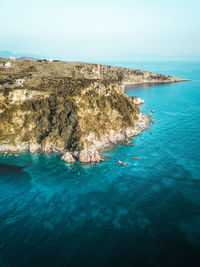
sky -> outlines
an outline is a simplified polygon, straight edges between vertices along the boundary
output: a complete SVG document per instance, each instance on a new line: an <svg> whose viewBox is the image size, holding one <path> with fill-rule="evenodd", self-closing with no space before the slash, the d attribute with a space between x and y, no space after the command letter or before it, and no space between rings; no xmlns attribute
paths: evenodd
<svg viewBox="0 0 200 267"><path fill-rule="evenodd" d="M169 56L173 57L178 56L200 56L200 0L100 0L70 0L0 0L0 50L8 50L17 53L25 53L42 55L56 58L74 60L83 60L119 58L130 58L136 56Z"/></svg>

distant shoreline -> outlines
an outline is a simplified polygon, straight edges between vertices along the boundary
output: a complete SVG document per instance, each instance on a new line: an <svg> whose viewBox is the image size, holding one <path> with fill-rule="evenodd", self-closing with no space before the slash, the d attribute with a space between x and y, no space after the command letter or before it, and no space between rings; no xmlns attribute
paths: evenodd
<svg viewBox="0 0 200 267"><path fill-rule="evenodd" d="M182 82L187 81L192 81L189 79L182 79L179 81L170 81L172 82L166 81L155 81L149 82L149 81L129 83L124 83L124 89L129 89L134 88L139 85L145 85L145 87L148 87L158 85L158 86L161 85L172 83ZM142 88L142 86L139 86L139 88Z"/></svg>

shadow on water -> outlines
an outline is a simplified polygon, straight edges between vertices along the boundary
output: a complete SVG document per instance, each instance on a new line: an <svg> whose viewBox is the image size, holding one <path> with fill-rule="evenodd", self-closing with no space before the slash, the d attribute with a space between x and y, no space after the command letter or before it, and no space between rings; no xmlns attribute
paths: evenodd
<svg viewBox="0 0 200 267"><path fill-rule="evenodd" d="M20 181L23 182L31 179L30 175L26 172L24 170L25 167L12 165L6 164L0 164L0 180L8 181L12 181L14 177L15 182L19 177L20 179Z"/></svg>
<svg viewBox="0 0 200 267"><path fill-rule="evenodd" d="M8 175L14 172L18 172L23 170L24 167L11 165L7 164L0 164L0 175Z"/></svg>

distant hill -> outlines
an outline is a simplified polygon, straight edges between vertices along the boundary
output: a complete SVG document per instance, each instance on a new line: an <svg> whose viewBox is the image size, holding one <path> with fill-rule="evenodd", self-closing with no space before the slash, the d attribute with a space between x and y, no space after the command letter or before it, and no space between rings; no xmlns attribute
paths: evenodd
<svg viewBox="0 0 200 267"><path fill-rule="evenodd" d="M35 62L40 58L30 57L25 56L27 57L23 57L17 58L20 60L34 62Z"/></svg>
<svg viewBox="0 0 200 267"><path fill-rule="evenodd" d="M43 56L34 54L24 53L14 53L10 51L4 50L2 51L0 51L0 57L5 58L9 58L11 56L22 59L23 57L23 60L28 60L32 61L29 59L39 59L50 58L47 56Z"/></svg>

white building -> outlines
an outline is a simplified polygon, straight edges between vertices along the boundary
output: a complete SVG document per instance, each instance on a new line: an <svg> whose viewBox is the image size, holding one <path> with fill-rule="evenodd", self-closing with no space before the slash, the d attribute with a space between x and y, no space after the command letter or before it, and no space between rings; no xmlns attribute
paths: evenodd
<svg viewBox="0 0 200 267"><path fill-rule="evenodd" d="M10 55L10 60L13 61L17 60L16 59L15 57L11 56Z"/></svg>
<svg viewBox="0 0 200 267"><path fill-rule="evenodd" d="M48 62L53 62L53 60L54 59L50 58L49 57Z"/></svg>
<svg viewBox="0 0 200 267"><path fill-rule="evenodd" d="M25 79L17 79L15 82L16 85L23 86L23 85L25 81Z"/></svg>
<svg viewBox="0 0 200 267"><path fill-rule="evenodd" d="M6 62L4 65L5 68L11 68L11 62Z"/></svg>

